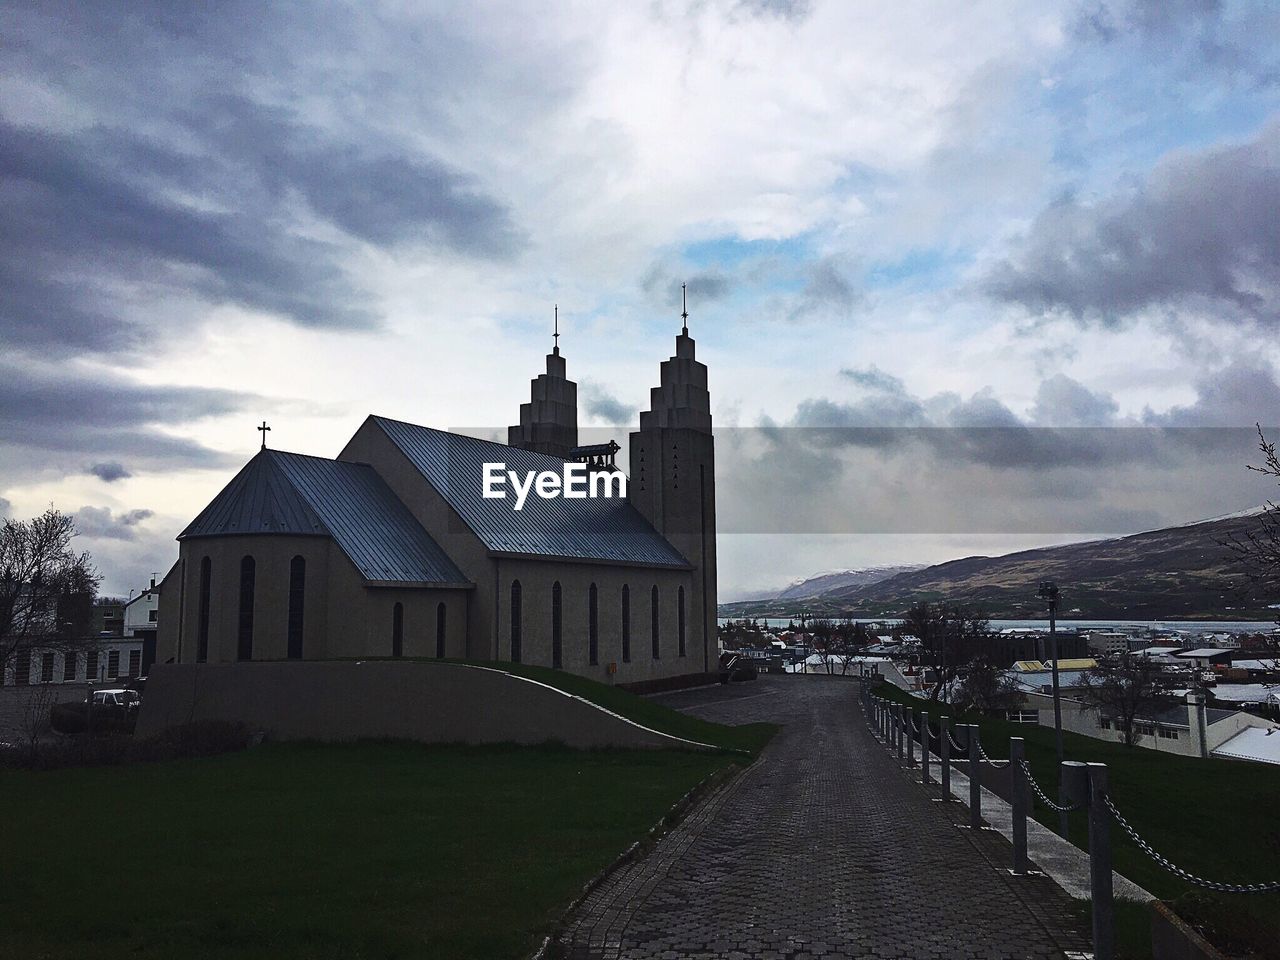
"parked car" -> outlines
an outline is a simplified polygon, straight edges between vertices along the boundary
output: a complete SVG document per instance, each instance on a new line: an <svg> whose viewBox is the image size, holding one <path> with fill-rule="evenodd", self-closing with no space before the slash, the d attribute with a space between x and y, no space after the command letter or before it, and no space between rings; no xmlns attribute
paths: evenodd
<svg viewBox="0 0 1280 960"><path fill-rule="evenodd" d="M55 732L68 735L82 734L91 727L94 733L132 732L136 720L141 698L137 691L125 688L112 688L92 691L81 702L65 702L54 704L50 710L50 725Z"/></svg>
<svg viewBox="0 0 1280 960"><path fill-rule="evenodd" d="M755 680L758 674L757 666L752 659L736 654L724 654L721 658L720 675L719 679L722 684L732 682Z"/></svg>

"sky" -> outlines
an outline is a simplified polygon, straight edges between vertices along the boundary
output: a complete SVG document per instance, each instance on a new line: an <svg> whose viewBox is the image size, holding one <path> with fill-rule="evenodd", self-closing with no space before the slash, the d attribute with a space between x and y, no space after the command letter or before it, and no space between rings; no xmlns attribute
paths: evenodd
<svg viewBox="0 0 1280 960"><path fill-rule="evenodd" d="M1249 509L1275 493L1247 464L1260 461L1254 424L1280 424L1280 45L1276 5L1189 0L950 4L735 0L610 4L166 3L8 3L0 22L0 514L25 519L52 505L74 515L108 593L124 595L174 563L177 535L256 450L265 418L272 447L334 457L368 413L501 437L548 352L554 303L586 441L626 437L679 331L680 283L688 283L690 331L709 370L716 432L721 599L744 596L824 570L940 560L1154 528Z"/></svg>

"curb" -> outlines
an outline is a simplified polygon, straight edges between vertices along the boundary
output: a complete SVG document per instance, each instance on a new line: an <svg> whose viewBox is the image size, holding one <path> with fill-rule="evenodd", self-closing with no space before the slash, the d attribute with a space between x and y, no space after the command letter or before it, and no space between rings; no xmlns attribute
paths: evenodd
<svg viewBox="0 0 1280 960"><path fill-rule="evenodd" d="M728 786L733 780L753 767L759 761L758 757L745 767L734 763L710 773L681 797L650 829L584 885L575 899L564 909L556 920L554 930L544 937L538 948L529 956L527 960L548 960L552 955L547 951L562 940L569 918L593 892L621 868L639 859L650 851L660 839L686 818L690 811Z"/></svg>

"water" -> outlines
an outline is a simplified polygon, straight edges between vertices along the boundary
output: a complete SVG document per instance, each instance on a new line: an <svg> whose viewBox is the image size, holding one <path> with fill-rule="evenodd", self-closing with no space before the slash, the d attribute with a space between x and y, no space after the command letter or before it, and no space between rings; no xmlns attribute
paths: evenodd
<svg viewBox="0 0 1280 960"><path fill-rule="evenodd" d="M1148 630L1163 631L1178 631L1192 633L1220 633L1224 632L1269 633L1278 629L1274 621L1192 621L1084 620L1058 619L1057 628L1065 631L1084 630L1117 630L1122 632ZM1049 630L1049 620L993 620L989 622L993 630L1022 629ZM799 623L799 618L763 618L759 621L771 627L785 627L790 623ZM719 623L723 625L727 620L740 618L720 618ZM877 621L863 620L868 623Z"/></svg>

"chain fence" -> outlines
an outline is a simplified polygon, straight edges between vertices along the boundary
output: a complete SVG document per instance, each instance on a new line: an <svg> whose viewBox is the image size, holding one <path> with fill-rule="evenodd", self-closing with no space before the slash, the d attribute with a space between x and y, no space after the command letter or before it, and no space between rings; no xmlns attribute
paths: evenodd
<svg viewBox="0 0 1280 960"><path fill-rule="evenodd" d="M1141 849L1159 865L1182 879L1198 886L1220 892L1233 893L1267 893L1280 891L1280 881L1245 884L1232 884L1208 880L1195 875L1173 863L1158 853L1147 841L1142 838L1117 809L1109 794L1103 796L1106 805L1111 814L1137 846Z"/></svg>
<svg viewBox="0 0 1280 960"><path fill-rule="evenodd" d="M1083 809L1083 803L1078 801L1069 805L1061 805L1052 800L1041 788L1033 776L1029 764L1025 761L1021 761L1020 765L1028 782L1039 799L1048 807L1056 813L1069 813Z"/></svg>

